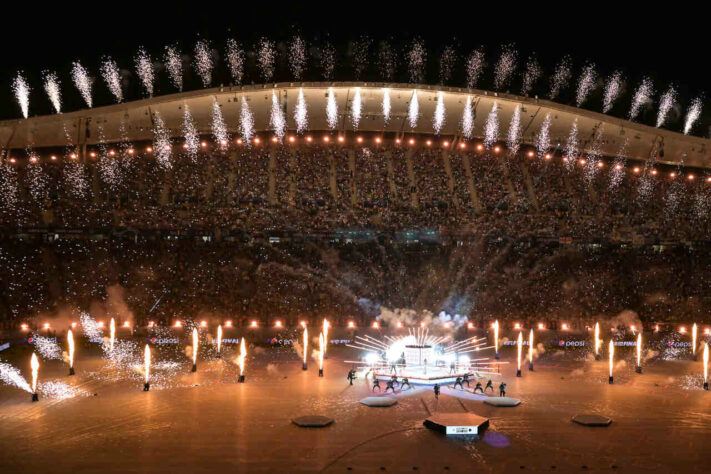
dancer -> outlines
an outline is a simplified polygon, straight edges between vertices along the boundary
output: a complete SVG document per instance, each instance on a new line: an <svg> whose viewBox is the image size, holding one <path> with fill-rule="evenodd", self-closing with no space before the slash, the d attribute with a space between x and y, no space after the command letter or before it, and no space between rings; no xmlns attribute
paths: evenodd
<svg viewBox="0 0 711 474"><path fill-rule="evenodd" d="M440 388L439 384L435 384L434 386L434 390L435 398L438 400L440 392Z"/></svg>
<svg viewBox="0 0 711 474"><path fill-rule="evenodd" d="M409 381L407 377L404 377L400 385L401 390L404 390L404 386L407 385L409 390L409 388L411 388Z"/></svg>
<svg viewBox="0 0 711 474"><path fill-rule="evenodd" d="M507 385L503 382L502 381L499 387L500 392L500 396L503 397L506 395L506 390L505 392L506 386Z"/></svg>
<svg viewBox="0 0 711 474"><path fill-rule="evenodd" d="M478 389L482 394L484 394L484 390L482 386L481 382L477 381L474 391L474 393L476 393Z"/></svg>
<svg viewBox="0 0 711 474"><path fill-rule="evenodd" d="M347 379L349 380L351 386L352 384L353 386L353 380L355 380L356 379L355 370L351 369L348 373Z"/></svg>
<svg viewBox="0 0 711 474"><path fill-rule="evenodd" d="M393 393L395 393L394 384L393 380L392 379L388 381L387 380L385 392L386 394L388 391L388 389L391 389Z"/></svg>
<svg viewBox="0 0 711 474"><path fill-rule="evenodd" d="M485 391L489 389L489 388L493 391L491 392L495 392L492 381L493 380L489 379L484 390Z"/></svg>
<svg viewBox="0 0 711 474"><path fill-rule="evenodd" d="M458 384L463 391L462 381L462 377L457 377L454 384L454 388L455 390Z"/></svg>
<svg viewBox="0 0 711 474"><path fill-rule="evenodd" d="M378 389L380 393L382 390L379 381L379 379L375 378L373 384L372 390L374 393L376 386Z"/></svg>

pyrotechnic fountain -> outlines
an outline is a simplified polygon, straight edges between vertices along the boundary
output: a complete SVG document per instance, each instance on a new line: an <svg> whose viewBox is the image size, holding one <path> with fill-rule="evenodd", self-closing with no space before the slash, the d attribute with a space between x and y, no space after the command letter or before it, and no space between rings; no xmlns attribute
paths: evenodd
<svg viewBox="0 0 711 474"><path fill-rule="evenodd" d="M613 384L614 381L613 376L614 354L614 342L612 338L609 343L609 376L608 380L609 384Z"/></svg>
<svg viewBox="0 0 711 474"><path fill-rule="evenodd" d="M532 328L531 328L529 336L529 371L533 371L534 369L533 361L534 333Z"/></svg>
<svg viewBox="0 0 711 474"><path fill-rule="evenodd" d="M222 335L222 325L218 325L217 332L217 358L221 357L221 353Z"/></svg>
<svg viewBox="0 0 711 474"><path fill-rule="evenodd" d="M636 368L636 372L640 374L642 373L641 361L642 349L642 331L640 330L638 334L636 348L636 355L637 361Z"/></svg>
<svg viewBox="0 0 711 474"><path fill-rule="evenodd" d="M519 332L518 338L517 341L517 370L516 375L517 377L521 377L521 368L522 348L523 340L522 336L522 332Z"/></svg>
<svg viewBox="0 0 711 474"><path fill-rule="evenodd" d="M319 370L318 375L319 377L323 377L323 362L325 354L326 345L324 339L324 334L320 332L319 337ZM325 326L324 329L325 331Z"/></svg>
<svg viewBox="0 0 711 474"><path fill-rule="evenodd" d="M599 322L596 322L595 326L594 335L594 345L595 359L600 361L601 357L599 351L601 345L601 341L599 335L600 335Z"/></svg>
<svg viewBox="0 0 711 474"><path fill-rule="evenodd" d="M308 366L307 364L308 342L308 331L306 327L304 328L303 339L303 359L302 370L307 370Z"/></svg>
<svg viewBox="0 0 711 474"><path fill-rule="evenodd" d="M192 372L197 372L197 368L196 361L197 363L198 345L199 341L197 328L193 328L192 337L192 360L193 358Z"/></svg>
<svg viewBox="0 0 711 474"><path fill-rule="evenodd" d="M692 327L692 355L696 361L696 350L697 340L698 328L696 323L694 323Z"/></svg>
<svg viewBox="0 0 711 474"><path fill-rule="evenodd" d="M244 371L246 358L246 349L245 340L243 336L240 345L240 354L238 358L238 363L240 370L239 378L238 379L238 383L244 383L245 379Z"/></svg>
<svg viewBox="0 0 711 474"><path fill-rule="evenodd" d="M498 349L499 324L497 319L496 320L493 327L494 331L494 341L495 353L494 357L498 360L500 357Z"/></svg>
<svg viewBox="0 0 711 474"><path fill-rule="evenodd" d="M324 358L327 358L327 354L328 336L330 324L327 319L323 319L323 327L322 332L324 340L323 348L322 349Z"/></svg>
<svg viewBox="0 0 711 474"><path fill-rule="evenodd" d="M704 381L703 386L704 390L709 390L708 377L708 368L709 354L708 343L705 343L703 357L703 373Z"/></svg>
<svg viewBox="0 0 711 474"><path fill-rule="evenodd" d="M39 400L37 391L37 387L39 364L38 359L34 351L31 357L32 383L31 385L32 395L32 401L35 402Z"/></svg>
<svg viewBox="0 0 711 474"><path fill-rule="evenodd" d="M75 375L75 371L73 366L74 362L75 345L72 331L69 329L67 335L68 348L69 368L69 376Z"/></svg>
<svg viewBox="0 0 711 474"><path fill-rule="evenodd" d="M151 353L150 348L148 344L145 345L144 356L144 391L150 391L150 373L151 357Z"/></svg>
<svg viewBox="0 0 711 474"><path fill-rule="evenodd" d="M113 352L114 348L115 334L115 322L114 318L111 318L110 323L110 339L109 344L110 352Z"/></svg>

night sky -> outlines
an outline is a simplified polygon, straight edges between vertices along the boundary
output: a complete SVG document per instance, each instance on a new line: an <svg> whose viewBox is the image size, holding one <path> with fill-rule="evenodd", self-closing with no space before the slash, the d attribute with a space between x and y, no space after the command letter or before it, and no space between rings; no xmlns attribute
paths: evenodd
<svg viewBox="0 0 711 474"><path fill-rule="evenodd" d="M615 12L619 3L608 6L598 3L568 5L566 14L533 7L523 9L507 3L484 9L478 6L434 8L374 8L372 3L333 6L302 3L296 8L256 1L252 7L226 7L196 3L192 9L181 8L180 1L168 7L93 2L90 8L78 3L62 3L62 7L47 7L36 4L5 9L1 31L3 68L0 77L0 119L21 117L9 84L18 70L24 71L32 87L30 114L50 114L50 104L42 88L41 71L56 70L62 81L64 111L80 108L82 103L69 74L72 61L79 60L96 78L94 85L95 106L113 103L99 75L100 58L108 54L125 70L124 93L128 101L143 97L133 67L133 57L142 44L155 60L162 57L164 45L177 43L184 53L191 52L198 37L209 40L219 55L213 83L229 83L228 71L221 59L226 38L234 37L248 50L262 35L271 38L281 50L294 34L301 34L312 47L328 38L339 52L336 80L352 79L348 53L349 42L365 34L372 38L372 66L364 79L378 80L375 53L378 40L389 40L401 53L415 36L423 39L429 52L427 83L437 83L438 55L446 45L454 45L460 57L456 73L449 85L464 85L463 59L475 48L484 46L489 64L480 87L492 88L493 67L503 44L514 44L519 54L519 73L531 53L535 52L545 72L535 91L542 97L547 95L549 75L563 55L571 55L575 81L586 61L593 62L603 78L619 68L626 78L626 91L611 114L624 117L629 107L632 90L645 74L653 80L658 97L673 82L678 88L680 105L671 114L667 128L679 130L688 103L707 88L706 63L707 33L691 12L656 11L649 14ZM711 109L704 101L705 111L693 134L708 136ZM157 73L157 94L174 93L163 70ZM275 80L290 80L284 57L279 60ZM599 87L584 107L599 111L602 91ZM244 82L260 82L249 57ZM194 72L186 69L186 90L200 87ZM310 62L305 80L321 80L314 63ZM653 123L657 105L644 111L641 122ZM400 60L396 80L406 82L406 65ZM509 88L513 94L520 88L520 73ZM102 4L113 8L110 14L99 10ZM563 95L562 102L571 102L571 93Z"/></svg>

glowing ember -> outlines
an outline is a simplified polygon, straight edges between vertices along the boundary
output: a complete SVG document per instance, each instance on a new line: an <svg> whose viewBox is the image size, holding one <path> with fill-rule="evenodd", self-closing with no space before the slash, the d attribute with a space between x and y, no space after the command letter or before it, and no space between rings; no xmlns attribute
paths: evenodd
<svg viewBox="0 0 711 474"><path fill-rule="evenodd" d="M303 92L303 88L300 88L294 112L294 121L295 119L297 133L301 134L305 132L308 128L308 115L307 106Z"/></svg>

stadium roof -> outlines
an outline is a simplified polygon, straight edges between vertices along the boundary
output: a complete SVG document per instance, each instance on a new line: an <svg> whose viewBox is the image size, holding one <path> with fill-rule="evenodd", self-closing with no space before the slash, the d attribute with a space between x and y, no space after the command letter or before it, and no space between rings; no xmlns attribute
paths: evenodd
<svg viewBox="0 0 711 474"><path fill-rule="evenodd" d="M354 131L350 108L356 88L360 88L363 112L357 131L398 134L434 134L433 121L439 91L443 93L446 117L440 136L460 137L462 113L469 95L475 114L474 137L483 137L487 117L494 103L498 103L499 140L504 141L516 105L522 105L521 122L523 143L533 144L547 114L551 117L550 135L552 147L564 150L572 124L577 119L579 146L581 150L615 157L626 142L625 157L644 160L656 157L663 143L664 155L658 161L705 167L711 166L708 150L711 146L710 140L624 120L604 114L560 104L551 101L480 90L425 85L355 82L311 83L283 83L213 88L161 96L135 101L66 113L0 122L0 145L5 149L37 148L130 141L149 141L153 139L153 114L158 111L172 137L182 136L183 106L187 104L201 134L209 135L213 100L219 104L228 129L233 136L238 136L241 97L246 99L254 116L254 129L258 133L271 131L270 114L273 91L286 114L288 130L295 130L294 111L299 89L303 89L308 108L308 129L311 133L329 130L326 115L326 107L329 87L334 91L339 114L336 130L341 133ZM411 128L408 119L408 104L417 89L420 115L416 127ZM382 109L382 100L385 88L389 89L392 109L390 121L385 125Z"/></svg>

